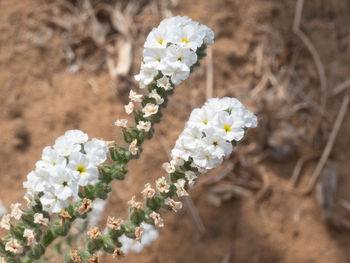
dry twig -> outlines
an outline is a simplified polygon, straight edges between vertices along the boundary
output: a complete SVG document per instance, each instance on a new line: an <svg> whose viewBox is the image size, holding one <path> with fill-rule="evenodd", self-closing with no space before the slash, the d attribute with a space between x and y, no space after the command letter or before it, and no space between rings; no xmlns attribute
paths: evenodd
<svg viewBox="0 0 350 263"><path fill-rule="evenodd" d="M317 51L313 44L309 38L300 28L302 13L304 2L304 0L298 0L296 6L295 15L293 25L293 29L294 33L298 36L307 48L311 54L318 72L321 88L322 94L321 105L323 109L325 109L327 97L327 82L324 67Z"/></svg>
<svg viewBox="0 0 350 263"><path fill-rule="evenodd" d="M339 111L335 122L331 133L329 137L325 148L324 149L320 159L314 171L310 180L307 188L304 194L308 194L311 193L320 175L323 168L326 163L331 152L336 138L339 131L349 105L350 98L349 97L349 93L347 93L344 97Z"/></svg>
<svg viewBox="0 0 350 263"><path fill-rule="evenodd" d="M337 95L350 87L350 78L341 83L333 90L333 94L334 96Z"/></svg>

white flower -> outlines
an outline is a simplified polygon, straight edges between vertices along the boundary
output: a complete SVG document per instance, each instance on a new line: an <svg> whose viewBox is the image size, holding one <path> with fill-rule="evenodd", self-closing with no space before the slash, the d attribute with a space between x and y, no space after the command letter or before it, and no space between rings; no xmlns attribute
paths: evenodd
<svg viewBox="0 0 350 263"><path fill-rule="evenodd" d="M23 247L17 239L10 238L8 242L7 243L6 241L5 250L17 255L22 254L23 252Z"/></svg>
<svg viewBox="0 0 350 263"><path fill-rule="evenodd" d="M132 90L130 90L129 95L129 99L132 101L137 102L141 102L142 100L143 95L142 94L138 94Z"/></svg>
<svg viewBox="0 0 350 263"><path fill-rule="evenodd" d="M88 141L88 135L80 130L67 130L64 136L68 138L74 142L75 143L82 144Z"/></svg>
<svg viewBox="0 0 350 263"><path fill-rule="evenodd" d="M137 127L138 130L144 130L145 132L149 132L149 131L151 128L151 122L149 121L139 121L136 127Z"/></svg>
<svg viewBox="0 0 350 263"><path fill-rule="evenodd" d="M195 182L195 181L197 178L196 174L192 171L186 171L185 174L185 176L188 181L189 186L193 186Z"/></svg>
<svg viewBox="0 0 350 263"><path fill-rule="evenodd" d="M166 66L165 59L167 56L167 49L165 48L145 48L143 52L144 61L146 64L151 63L152 63L157 70L162 71Z"/></svg>
<svg viewBox="0 0 350 263"><path fill-rule="evenodd" d="M158 111L159 106L151 103L147 103L143 109L142 108L142 112L145 114L143 116L146 118L157 113Z"/></svg>
<svg viewBox="0 0 350 263"><path fill-rule="evenodd" d="M189 24L183 27L177 28L173 31L172 42L184 48L188 48L194 50L192 51L196 51L203 43L204 35L205 37L203 30L202 33L199 29L199 26L194 24Z"/></svg>
<svg viewBox="0 0 350 263"><path fill-rule="evenodd" d="M99 175L97 167L91 163L86 155L79 152L77 152L72 154L69 158L69 163L67 167L74 171L75 174L78 178L78 185L81 186L86 186L87 184L91 184L97 182L98 176Z"/></svg>
<svg viewBox="0 0 350 263"><path fill-rule="evenodd" d="M5 258L0 256L0 263L7 263L7 260L6 262Z"/></svg>
<svg viewBox="0 0 350 263"><path fill-rule="evenodd" d="M24 236L27 240L27 245L30 246L36 245L38 244L36 238L35 232L33 230L29 229L25 229L24 231L23 238Z"/></svg>
<svg viewBox="0 0 350 263"><path fill-rule="evenodd" d="M49 184L48 180L50 175L48 171L49 170L39 168L34 171L30 172L27 176L27 181L23 183L24 188L26 188L31 191L37 192L41 192L44 191Z"/></svg>
<svg viewBox="0 0 350 263"><path fill-rule="evenodd" d="M204 25L199 25L199 29L204 35L203 42L208 45L209 44L213 44L214 42L214 35L215 37L214 31L209 28L208 26Z"/></svg>
<svg viewBox="0 0 350 263"><path fill-rule="evenodd" d="M132 114L134 110L134 106L133 102L129 102L128 104L124 106L125 111L128 115Z"/></svg>
<svg viewBox="0 0 350 263"><path fill-rule="evenodd" d="M244 135L244 121L240 118L232 114L230 115L228 112L224 111L223 112L219 112L217 117L215 126L220 129L224 131L225 133L224 139L225 139L229 141L234 141L232 140L238 141L242 139Z"/></svg>
<svg viewBox="0 0 350 263"><path fill-rule="evenodd" d="M130 251L134 251L138 253L142 251L143 247L143 245L139 241L132 239L128 237L124 234L118 238L118 240L122 245L121 249L124 254L126 254Z"/></svg>
<svg viewBox="0 0 350 263"><path fill-rule="evenodd" d="M139 74L134 76L136 81L138 81L140 85L140 88L144 88L151 83L154 79L154 77L158 75L158 71L156 66L155 63L144 63L142 64L141 65L141 69Z"/></svg>
<svg viewBox="0 0 350 263"><path fill-rule="evenodd" d="M170 174L175 172L176 168L174 164L166 162L167 163L163 163L162 166L162 168L168 173Z"/></svg>
<svg viewBox="0 0 350 263"><path fill-rule="evenodd" d="M157 179L156 182L156 187L159 192L164 193L168 193L170 189L170 186L165 177L164 176L162 177Z"/></svg>
<svg viewBox="0 0 350 263"><path fill-rule="evenodd" d="M180 156L173 156L171 162L173 164L176 166L181 166L185 163L184 159Z"/></svg>
<svg viewBox="0 0 350 263"><path fill-rule="evenodd" d="M77 174L75 174L70 170L60 166L55 169L54 177L53 175L50 179L52 185L54 189L53 193L61 200L66 200L71 197L76 197L78 193L79 188L78 183L78 178Z"/></svg>
<svg viewBox="0 0 350 263"><path fill-rule="evenodd" d="M206 169L212 169L216 167L217 165L222 163L223 159L222 157L220 158L212 154L212 152L207 148L201 148L201 150L197 152L196 153L193 157L193 161L198 167Z"/></svg>
<svg viewBox="0 0 350 263"><path fill-rule="evenodd" d="M177 16L173 17L167 18L160 22L159 28L179 27L183 27L189 24L196 24L198 23L193 21L193 20L186 16Z"/></svg>
<svg viewBox="0 0 350 263"><path fill-rule="evenodd" d="M182 208L182 203L178 201L174 201L174 200L168 197L165 200L165 205L167 205L171 207L174 212L176 212Z"/></svg>
<svg viewBox="0 0 350 263"><path fill-rule="evenodd" d="M24 196L24 200L25 199L27 203L27 207L30 209L32 209L32 207L36 205L36 201L35 198L36 196L34 192L32 191L27 191Z"/></svg>
<svg viewBox="0 0 350 263"><path fill-rule="evenodd" d="M101 140L94 138L86 143L85 142L84 149L85 151L90 164L97 166L102 163L106 161L107 157L108 147L106 143L102 140Z"/></svg>
<svg viewBox="0 0 350 263"><path fill-rule="evenodd" d="M169 63L168 63L166 68L161 72L165 75L171 76L170 77L173 84L177 85L179 84L189 76L190 72L189 68L183 63L179 61L175 61L177 62Z"/></svg>
<svg viewBox="0 0 350 263"><path fill-rule="evenodd" d="M144 45L144 46L146 49L151 48L166 48L168 43L170 42L170 36L172 32L169 29L169 28L159 26L158 28L154 28L149 34Z"/></svg>
<svg viewBox="0 0 350 263"><path fill-rule="evenodd" d="M66 208L69 204L68 200L61 200L58 196L54 194L53 190L51 191L47 190L43 193L45 194L41 197L40 198L40 202L41 202L43 206L43 210L44 210L50 213L59 213L62 209Z"/></svg>
<svg viewBox="0 0 350 263"><path fill-rule="evenodd" d="M58 154L62 156L67 156L73 153L74 152L78 152L81 150L81 146L74 137L70 136L61 136L57 138L53 147Z"/></svg>
<svg viewBox="0 0 350 263"><path fill-rule="evenodd" d="M165 76L161 77L161 78L157 80L156 85L159 87L163 88L165 90L171 90L173 88L169 80L169 77Z"/></svg>
<svg viewBox="0 0 350 263"><path fill-rule="evenodd" d="M206 149L209 151L218 158L231 154L232 150L232 144L225 139L224 138L226 134L224 130L212 127L205 130L205 137L201 139L203 140L201 141L205 142L208 148Z"/></svg>
<svg viewBox="0 0 350 263"><path fill-rule="evenodd" d="M22 205L19 203L14 203L16 204L11 204L11 217L12 217L17 220L20 220L22 216L23 212L19 207Z"/></svg>
<svg viewBox="0 0 350 263"><path fill-rule="evenodd" d="M138 139L134 139L130 144L129 146L129 150L132 155L136 155L138 153L137 140Z"/></svg>
<svg viewBox="0 0 350 263"><path fill-rule="evenodd" d="M2 216L7 213L7 210L4 206L1 200L0 201L0 216Z"/></svg>
<svg viewBox="0 0 350 263"><path fill-rule="evenodd" d="M186 181L184 179L180 179L175 183L174 184L177 189L177 191L176 192L179 197L186 196L188 196L188 194L186 190L185 191L185 187Z"/></svg>
<svg viewBox="0 0 350 263"><path fill-rule="evenodd" d="M156 90L152 90L152 92L148 95L150 98L154 98L156 100L156 104L159 105L164 103L164 99L158 94Z"/></svg>
<svg viewBox="0 0 350 263"><path fill-rule="evenodd" d="M48 146L44 148L42 152L42 160L41 160L36 163L36 167L38 168L45 169L50 169L56 166L56 165L60 165L65 166L66 164L66 160L63 156L58 154L55 150L50 147L52 146Z"/></svg>
<svg viewBox="0 0 350 263"><path fill-rule="evenodd" d="M194 109L191 113L189 120L186 125L187 126L192 127L197 126L202 129L210 127L214 125L215 118L216 114L213 110L207 107L204 107L200 109Z"/></svg>
<svg viewBox="0 0 350 263"><path fill-rule="evenodd" d="M253 128L257 127L257 118L254 114L254 113L248 110L245 110L244 114L243 115L244 122L244 126L248 128Z"/></svg>
<svg viewBox="0 0 350 263"><path fill-rule="evenodd" d="M154 194L155 196L155 190L150 186L152 185L148 183L144 185L146 186L145 187L143 191L141 192L145 199L146 198L153 198Z"/></svg>
<svg viewBox="0 0 350 263"><path fill-rule="evenodd" d="M128 128L127 127L128 120L124 119L119 119L121 120L117 120L115 123L115 126L124 128Z"/></svg>
<svg viewBox="0 0 350 263"><path fill-rule="evenodd" d="M11 216L10 214L8 214L4 215L1 219L0 223L0 227L7 230L10 230L11 226L10 222Z"/></svg>
<svg viewBox="0 0 350 263"><path fill-rule="evenodd" d="M158 231L154 228L154 226L143 222L139 225L142 227L143 231L142 237L140 242L143 246L147 246L151 244L153 241L157 239L159 235Z"/></svg>
<svg viewBox="0 0 350 263"><path fill-rule="evenodd" d="M188 48L183 48L179 46L175 45L172 45L167 48L167 54L166 61L170 64L174 63L177 61L179 61L183 63L189 68L197 62L197 54Z"/></svg>
<svg viewBox="0 0 350 263"><path fill-rule="evenodd" d="M44 226L48 226L49 222L49 219L44 217L43 214L39 213L35 213L34 216L34 223L36 224L40 224Z"/></svg>

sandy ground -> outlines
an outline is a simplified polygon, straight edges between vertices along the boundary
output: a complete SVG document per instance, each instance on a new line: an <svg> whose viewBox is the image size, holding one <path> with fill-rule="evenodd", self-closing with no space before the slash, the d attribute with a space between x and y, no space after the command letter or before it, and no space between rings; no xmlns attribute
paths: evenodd
<svg viewBox="0 0 350 263"><path fill-rule="evenodd" d="M13 202L22 202L23 193L22 182L41 155L44 146L53 144L55 139L66 130L78 128L88 133L90 137L121 140L120 131L113 126L116 119L125 117L122 106L126 103L128 89L136 87L134 83L118 85L119 92L116 96L111 89L107 69L97 73L82 70L74 74L69 72L63 59L62 40L56 30L43 47L33 42L32 36L39 33L45 20L45 12L50 6L50 1L38 0L13 1L3 0L0 5L0 198L8 208ZM262 262L266 263L317 262L337 263L350 261L350 233L345 227L329 228L322 219L322 211L314 195L300 196L285 190L296 162L305 150L311 148L318 152L323 149L327 136L323 136L317 149L304 141L299 142L297 151L283 161L277 161L270 157L264 158L256 168L270 180L271 193L259 203L254 196L246 198L233 198L224 202L218 207L213 206L206 197L208 186L197 187L192 192L192 197L206 228L206 233L201 234L186 209L177 214L165 214L165 228L160 230L160 238L139 254L130 254L120 262L211 262ZM320 93L318 77L310 54L292 31L295 1L285 0L281 1L263 0L231 1L227 0L209 1L180 1L171 11L176 15L186 15L213 28L216 34L216 41L213 47L214 79L214 96L235 96L239 98L258 114L259 119L277 115L276 109L261 110L248 93L260 82L260 75L255 72L256 61L255 50L267 35L276 32L283 37L290 54L297 50L299 54L295 69L305 75L301 79L305 90ZM161 123L156 129L157 137L145 143L143 156L140 160L132 162L130 172L124 182L115 182L107 210L109 215L126 216L126 203L133 194L140 192L145 183L153 180L162 174L161 165L167 158L164 141L172 147L192 109L206 100L206 60L196 69L190 78L177 88ZM348 78L350 73L350 3L342 0L306 2L301 29L308 34L319 53L325 68L330 92L341 82ZM350 200L350 183L349 172L350 118L347 114L330 158L339 168L336 200ZM138 70L142 45L149 30L160 22L161 16L146 9L135 17L135 25L139 31L130 79ZM330 118L325 122L324 135L329 134L343 96L329 98L327 110ZM260 138L260 127L242 143L242 148ZM316 163L312 162L303 176L309 178ZM265 44L274 44L269 37ZM95 84L94 88L89 84L92 80ZM114 262L110 257L105 262Z"/></svg>

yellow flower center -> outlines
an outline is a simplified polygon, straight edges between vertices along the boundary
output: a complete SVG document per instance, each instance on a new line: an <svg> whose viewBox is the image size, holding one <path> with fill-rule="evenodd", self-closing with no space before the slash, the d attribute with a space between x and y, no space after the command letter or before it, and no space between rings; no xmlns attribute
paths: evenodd
<svg viewBox="0 0 350 263"><path fill-rule="evenodd" d="M227 132L231 131L231 127L228 125L224 125L223 128L226 132L227 134Z"/></svg>
<svg viewBox="0 0 350 263"><path fill-rule="evenodd" d="M86 172L86 170L85 166L81 165L77 166L76 170L80 172L80 174L82 174Z"/></svg>
<svg viewBox="0 0 350 263"><path fill-rule="evenodd" d="M206 126L208 122L208 120L203 120L203 122Z"/></svg>
<svg viewBox="0 0 350 263"><path fill-rule="evenodd" d="M163 38L158 38L158 43L162 45L162 44L164 40Z"/></svg>
<svg viewBox="0 0 350 263"><path fill-rule="evenodd" d="M184 36L181 40L181 42L185 42L187 45L189 43L189 39L185 37Z"/></svg>

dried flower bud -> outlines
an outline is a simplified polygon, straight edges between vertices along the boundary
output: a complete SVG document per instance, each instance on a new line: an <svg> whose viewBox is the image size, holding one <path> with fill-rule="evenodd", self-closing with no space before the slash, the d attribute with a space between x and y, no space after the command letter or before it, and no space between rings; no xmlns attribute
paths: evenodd
<svg viewBox="0 0 350 263"><path fill-rule="evenodd" d="M127 128L127 126L128 120L124 119L119 119L121 120L118 120L115 122L115 126L123 128Z"/></svg>
<svg viewBox="0 0 350 263"><path fill-rule="evenodd" d="M81 258L76 250L71 250L70 255L72 261L76 263L81 263Z"/></svg>
<svg viewBox="0 0 350 263"><path fill-rule="evenodd" d="M182 208L182 203L178 201L174 201L174 200L168 197L168 198L165 199L165 204L170 206L174 212L176 212L180 209Z"/></svg>
<svg viewBox="0 0 350 263"><path fill-rule="evenodd" d="M145 189L141 192L145 199L146 198L151 198L155 195L155 191L148 182L145 186Z"/></svg>
<svg viewBox="0 0 350 263"><path fill-rule="evenodd" d="M141 202L137 202L135 201L135 197L134 195L130 201L128 201L128 205L132 207L133 208L138 209L142 207L142 203Z"/></svg>
<svg viewBox="0 0 350 263"><path fill-rule="evenodd" d="M27 245L30 246L37 245L37 243L35 233L33 230L29 229L25 229L24 232L23 237L27 238Z"/></svg>
<svg viewBox="0 0 350 263"><path fill-rule="evenodd" d="M150 216L150 219L151 217L154 221L155 226L160 227L164 227L164 223L162 218L160 214L153 211L149 216Z"/></svg>
<svg viewBox="0 0 350 263"><path fill-rule="evenodd" d="M94 227L89 231L87 233L91 240L95 240L103 235L102 234L99 230L98 227Z"/></svg>
<svg viewBox="0 0 350 263"><path fill-rule="evenodd" d="M141 227L136 227L135 229L135 233L136 239L137 241L141 241L142 235L144 231L145 230Z"/></svg>
<svg viewBox="0 0 350 263"><path fill-rule="evenodd" d="M82 202L82 204L79 208L78 211L80 215L82 215L86 213L91 209L92 209L93 205L92 207L92 201L90 199L84 198Z"/></svg>
<svg viewBox="0 0 350 263"><path fill-rule="evenodd" d="M124 254L120 248L116 247L113 253L113 258L120 258L124 256Z"/></svg>
<svg viewBox="0 0 350 263"><path fill-rule="evenodd" d="M19 207L22 205L19 203L14 203L16 204L11 204L11 217L15 218L17 220L21 219L23 212Z"/></svg>
<svg viewBox="0 0 350 263"><path fill-rule="evenodd" d="M164 176L156 180L156 186L159 192L164 193L168 193L170 189L170 186L165 177Z"/></svg>
<svg viewBox="0 0 350 263"><path fill-rule="evenodd" d="M124 106L125 110L125 111L129 116L134 110L134 106L133 102L128 102L130 103Z"/></svg>
<svg viewBox="0 0 350 263"><path fill-rule="evenodd" d="M34 214L34 223L44 225L44 226L48 226L49 224L49 219L44 217L43 214L39 213L35 213L37 214Z"/></svg>
<svg viewBox="0 0 350 263"><path fill-rule="evenodd" d="M23 246L21 245L17 239L12 238L6 243L5 247L5 250L17 255L23 253Z"/></svg>
<svg viewBox="0 0 350 263"><path fill-rule="evenodd" d="M107 221L107 227L113 230L119 230L121 229L121 225L122 225L124 221L121 219L115 219L115 217L112 217L108 216Z"/></svg>
<svg viewBox="0 0 350 263"><path fill-rule="evenodd" d="M11 226L10 219L11 219L11 215L7 214L3 216L0 222L0 227L7 230L10 230Z"/></svg>
<svg viewBox="0 0 350 263"><path fill-rule="evenodd" d="M130 144L129 146L129 150L132 155L136 155L138 153L137 140L138 139L134 139Z"/></svg>
<svg viewBox="0 0 350 263"><path fill-rule="evenodd" d="M183 179L179 179L176 183L173 184L176 186L177 190L177 192L176 192L179 197L186 196L188 196L188 194L184 187L185 187L185 183L187 182Z"/></svg>
<svg viewBox="0 0 350 263"><path fill-rule="evenodd" d="M62 209L59 215L62 219L62 221L60 223L62 227L65 223L66 219L70 218L68 219L72 218L71 217L67 211L63 210Z"/></svg>
<svg viewBox="0 0 350 263"><path fill-rule="evenodd" d="M88 260L89 263L99 263L100 262L99 258L96 254L92 254L94 255L90 258Z"/></svg>

